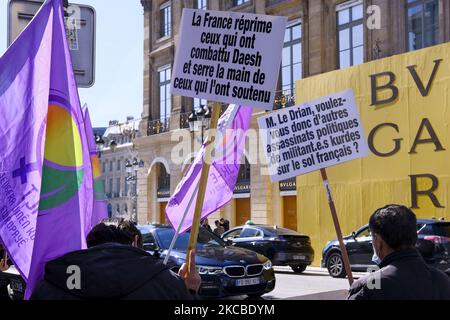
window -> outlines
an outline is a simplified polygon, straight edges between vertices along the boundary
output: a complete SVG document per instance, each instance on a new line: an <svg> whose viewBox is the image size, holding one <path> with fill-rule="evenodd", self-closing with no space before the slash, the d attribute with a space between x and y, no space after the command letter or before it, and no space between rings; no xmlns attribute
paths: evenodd
<svg viewBox="0 0 450 320"><path fill-rule="evenodd" d="M120 195L121 184L121 180L122 179L118 178L116 180L116 197L119 197Z"/></svg>
<svg viewBox="0 0 450 320"><path fill-rule="evenodd" d="M108 189L108 190L111 198L113 191L113 180L111 177L109 180Z"/></svg>
<svg viewBox="0 0 450 320"><path fill-rule="evenodd" d="M219 238L213 234L209 232L204 228L200 228L199 231L196 250L206 250L210 248L214 250L214 247L222 247L226 244ZM175 233L175 230L171 228L160 228L155 231L159 240L162 248L165 249L169 248ZM173 249L176 250L186 250L189 242L190 232L186 232L179 235Z"/></svg>
<svg viewBox="0 0 450 320"><path fill-rule="evenodd" d="M348 1L337 7L337 31L338 65L340 69L359 64L364 63L364 23L363 2L361 1Z"/></svg>
<svg viewBox="0 0 450 320"><path fill-rule="evenodd" d="M119 160L121 159L117 160L117 170L120 171L122 170L121 165L121 160Z"/></svg>
<svg viewBox="0 0 450 320"><path fill-rule="evenodd" d="M104 162L102 162L102 173L105 173L106 171L106 163Z"/></svg>
<svg viewBox="0 0 450 320"><path fill-rule="evenodd" d="M240 229L236 229L226 234L226 236L224 236L224 240L230 239L239 238L241 233L243 229L239 228Z"/></svg>
<svg viewBox="0 0 450 320"><path fill-rule="evenodd" d="M128 212L128 207L126 203L125 203L123 207L123 212L126 213Z"/></svg>
<svg viewBox="0 0 450 320"><path fill-rule="evenodd" d="M358 233L355 237L356 239L363 240L363 239L371 237L371 233L369 228L366 228L364 229Z"/></svg>
<svg viewBox="0 0 450 320"><path fill-rule="evenodd" d="M120 205L118 204L116 204L116 212L119 213L120 213Z"/></svg>
<svg viewBox="0 0 450 320"><path fill-rule="evenodd" d="M171 5L170 1L165 3L160 7L160 21L161 23L160 28L161 28L160 32L160 36L162 37L166 37L171 35Z"/></svg>
<svg viewBox="0 0 450 320"><path fill-rule="evenodd" d="M408 50L411 51L431 46L438 43L439 27L439 0L408 0L406 13L407 15L407 40Z"/></svg>
<svg viewBox="0 0 450 320"><path fill-rule="evenodd" d="M207 0L195 0L195 9L207 10Z"/></svg>
<svg viewBox="0 0 450 320"><path fill-rule="evenodd" d="M142 235L143 239L143 243L146 244L155 244L156 242L156 241L152 233L147 233Z"/></svg>
<svg viewBox="0 0 450 320"><path fill-rule="evenodd" d="M240 236L242 238L258 237L262 235L261 231L258 230L253 228L245 228Z"/></svg>
<svg viewBox="0 0 450 320"><path fill-rule="evenodd" d="M125 178L124 181L124 192L125 192L124 196L128 196L129 188L129 181L128 183L127 178Z"/></svg>
<svg viewBox="0 0 450 320"><path fill-rule="evenodd" d="M159 165L158 178L158 191L165 190L170 190L170 176L169 172L168 174L164 165L160 163Z"/></svg>
<svg viewBox="0 0 450 320"><path fill-rule="evenodd" d="M234 0L234 6L238 6L249 2L249 0Z"/></svg>
<svg viewBox="0 0 450 320"><path fill-rule="evenodd" d="M171 72L171 67L169 66L163 68L158 71L159 75L160 109L160 117L161 121L165 121L165 119L169 117L171 110L171 96L170 92Z"/></svg>
<svg viewBox="0 0 450 320"><path fill-rule="evenodd" d="M109 171L112 172L113 170L113 161L111 160L109 164Z"/></svg>
<svg viewBox="0 0 450 320"><path fill-rule="evenodd" d="M295 81L302 79L302 47L301 40L302 28L299 22L287 27L285 32L284 45L282 53L282 68L281 72L282 76L282 88L283 94L288 95L293 95L294 93Z"/></svg>
<svg viewBox="0 0 450 320"><path fill-rule="evenodd" d="M246 157L245 158L245 164L241 164L240 169L238 175L237 181L240 182L249 182L251 179L251 166Z"/></svg>
<svg viewBox="0 0 450 320"><path fill-rule="evenodd" d="M432 224L428 224L422 227L418 232L422 235L432 235L450 238L450 223L436 223Z"/></svg>
<svg viewBox="0 0 450 320"><path fill-rule="evenodd" d="M207 106L207 100L205 99L194 98L193 100L193 104L194 110L199 111L201 107L203 107Z"/></svg>

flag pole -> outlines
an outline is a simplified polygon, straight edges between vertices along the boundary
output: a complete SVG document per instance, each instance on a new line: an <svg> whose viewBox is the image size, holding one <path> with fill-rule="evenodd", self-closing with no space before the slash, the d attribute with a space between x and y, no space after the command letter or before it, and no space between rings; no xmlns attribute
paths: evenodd
<svg viewBox="0 0 450 320"><path fill-rule="evenodd" d="M188 267L188 274L191 273L190 266L190 252L196 248L196 246L199 230L201 216L205 195L211 162L211 155L213 148L212 137L215 133L220 115L221 106L219 102L214 102L213 107L211 121L210 132L207 137L205 153L203 159L202 167L201 172L201 176L199 182L199 190L197 194L197 198L196 203L192 225L190 233L190 237L188 246L187 250L186 263Z"/></svg>
<svg viewBox="0 0 450 320"><path fill-rule="evenodd" d="M344 243L339 221L331 191L328 180L326 169L324 167L320 170L323 182L326 192L331 213L333 219L334 225L338 239L343 261L345 271L348 277L348 281L350 286L352 285L354 280L350 266L349 257Z"/></svg>
<svg viewBox="0 0 450 320"><path fill-rule="evenodd" d="M198 192L199 186L198 182L196 186L196 187L189 201L187 208L186 208L184 213L173 238L165 258L163 262L164 265L166 265L170 257L170 255L172 251L180 233L181 227L183 226L184 222L185 219L190 209L195 196Z"/></svg>

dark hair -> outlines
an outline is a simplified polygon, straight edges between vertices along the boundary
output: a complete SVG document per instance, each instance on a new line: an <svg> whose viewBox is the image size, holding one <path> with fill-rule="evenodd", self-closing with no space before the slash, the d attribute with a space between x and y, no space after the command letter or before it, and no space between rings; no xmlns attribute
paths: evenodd
<svg viewBox="0 0 450 320"><path fill-rule="evenodd" d="M411 210L404 206L400 205L388 205L384 207L377 209L372 215L369 220L369 227L372 233L380 235L383 239L393 250L397 250L407 248L414 247L417 241L417 220L415 215Z"/></svg>
<svg viewBox="0 0 450 320"><path fill-rule="evenodd" d="M128 220L120 219L105 219L100 223L93 228L89 233L86 240L88 248L98 245L106 243L116 243L128 245L132 244L136 236L138 236L138 241L137 246L141 249L143 245L142 235L134 223Z"/></svg>

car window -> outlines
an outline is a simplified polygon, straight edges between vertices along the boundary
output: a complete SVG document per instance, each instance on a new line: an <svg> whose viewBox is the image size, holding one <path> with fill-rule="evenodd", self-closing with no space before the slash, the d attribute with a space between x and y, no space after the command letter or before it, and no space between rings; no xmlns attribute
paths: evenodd
<svg viewBox="0 0 450 320"><path fill-rule="evenodd" d="M143 239L143 242L144 244L149 243L154 243L156 242L154 237L152 233L146 233L148 234L144 234L142 235Z"/></svg>
<svg viewBox="0 0 450 320"><path fill-rule="evenodd" d="M262 235L261 231L257 229L253 228L245 228L241 234L240 237L241 238L257 237Z"/></svg>
<svg viewBox="0 0 450 320"><path fill-rule="evenodd" d="M423 226L419 229L418 233L424 235L434 235L434 231L432 225L430 224L426 224L428 225L421 225Z"/></svg>
<svg viewBox="0 0 450 320"><path fill-rule="evenodd" d="M226 240L231 239L237 238L241 236L240 235L242 231L241 227L240 229L236 229L229 232L230 233L225 234L223 238Z"/></svg>
<svg viewBox="0 0 450 320"><path fill-rule="evenodd" d="M203 228L200 228L197 243L197 249L203 249L207 247L216 246L224 246L225 244L222 240L212 233ZM162 249L168 249L171 243L175 232L173 229L166 228L162 228L156 230L157 235L161 243ZM187 250L188 244L189 242L190 232L186 232L179 235L175 244L174 249L177 250Z"/></svg>
<svg viewBox="0 0 450 320"><path fill-rule="evenodd" d="M277 227L261 227L261 228L266 236L270 236L285 235L290 236L288 235L296 236L300 235L299 233L293 230L281 227L275 226Z"/></svg>
<svg viewBox="0 0 450 320"><path fill-rule="evenodd" d="M433 229L435 233L435 235L443 237L447 237L450 238L450 223L438 223L433 225Z"/></svg>
<svg viewBox="0 0 450 320"><path fill-rule="evenodd" d="M424 235L431 235L445 237L450 237L450 223L434 223L430 224L424 225L423 226L418 232L419 234Z"/></svg>
<svg viewBox="0 0 450 320"><path fill-rule="evenodd" d="M364 229L357 234L356 237L358 239L366 238L371 236L370 229L368 228L366 228Z"/></svg>

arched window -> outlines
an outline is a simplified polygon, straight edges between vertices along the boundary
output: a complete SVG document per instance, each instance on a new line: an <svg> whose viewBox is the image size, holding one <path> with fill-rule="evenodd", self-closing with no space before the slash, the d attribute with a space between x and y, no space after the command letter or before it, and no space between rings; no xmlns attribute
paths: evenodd
<svg viewBox="0 0 450 320"><path fill-rule="evenodd" d="M235 195L237 193L250 193L251 170L251 168L250 164L247 159L246 157L245 159L245 163L241 165L239 172L237 182L234 191Z"/></svg>
<svg viewBox="0 0 450 320"><path fill-rule="evenodd" d="M157 192L158 198L165 198L170 197L170 174L168 174L163 164L159 163L158 166Z"/></svg>

